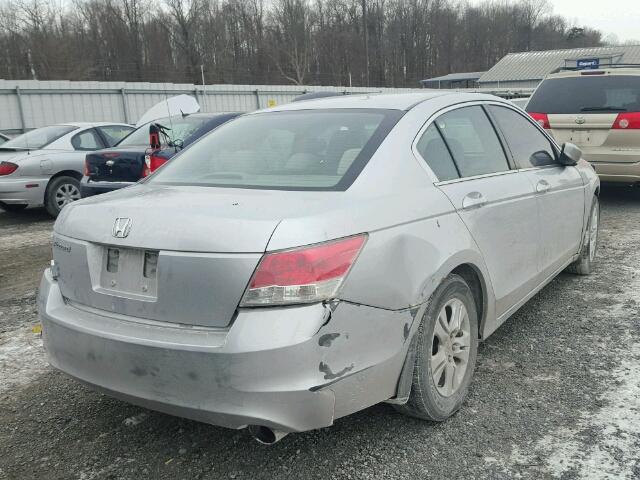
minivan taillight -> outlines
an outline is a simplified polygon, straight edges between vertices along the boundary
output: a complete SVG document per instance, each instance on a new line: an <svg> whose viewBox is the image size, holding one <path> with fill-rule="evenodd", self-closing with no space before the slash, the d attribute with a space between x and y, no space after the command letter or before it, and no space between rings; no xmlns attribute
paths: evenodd
<svg viewBox="0 0 640 480"><path fill-rule="evenodd" d="M529 114L542 128L547 129L551 129L548 117L549 116L545 113L529 113Z"/></svg>
<svg viewBox="0 0 640 480"><path fill-rule="evenodd" d="M169 159L151 154L145 156L145 164L143 169L142 176L145 177L149 175L166 163Z"/></svg>
<svg viewBox="0 0 640 480"><path fill-rule="evenodd" d="M17 164L11 162L3 161L1 162L0 163L0 176L3 176L11 174L17 170L18 166Z"/></svg>
<svg viewBox="0 0 640 480"><path fill-rule="evenodd" d="M312 303L334 298L366 241L366 233L320 244L283 251L264 254L241 301L240 306L258 306Z"/></svg>
<svg viewBox="0 0 640 480"><path fill-rule="evenodd" d="M613 124L612 129L633 130L640 129L640 112L624 112L618 114Z"/></svg>

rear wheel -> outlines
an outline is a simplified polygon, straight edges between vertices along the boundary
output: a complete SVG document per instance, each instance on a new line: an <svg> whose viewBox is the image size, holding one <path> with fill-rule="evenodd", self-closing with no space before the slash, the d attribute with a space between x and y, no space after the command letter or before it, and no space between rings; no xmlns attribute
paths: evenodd
<svg viewBox="0 0 640 480"><path fill-rule="evenodd" d="M444 421L458 410L466 397L473 374L477 355L478 316L471 290L462 277L452 274L445 279L435 292L419 327L411 392L407 404L395 406L401 412L418 418L435 421Z"/></svg>
<svg viewBox="0 0 640 480"><path fill-rule="evenodd" d="M73 177L65 176L61 176L54 179L49 183L45 196L45 207L48 213L55 218L66 205L81 198L79 181Z"/></svg>
<svg viewBox="0 0 640 480"><path fill-rule="evenodd" d="M8 204L1 202L0 203L0 208L6 211L7 212L19 212L27 208L28 205L24 204Z"/></svg>
<svg viewBox="0 0 640 480"><path fill-rule="evenodd" d="M581 275L589 275L593 270L594 264L596 260L596 254L599 231L600 207L598 197L594 197L592 205L586 234L586 238L579 258L566 269L570 272Z"/></svg>

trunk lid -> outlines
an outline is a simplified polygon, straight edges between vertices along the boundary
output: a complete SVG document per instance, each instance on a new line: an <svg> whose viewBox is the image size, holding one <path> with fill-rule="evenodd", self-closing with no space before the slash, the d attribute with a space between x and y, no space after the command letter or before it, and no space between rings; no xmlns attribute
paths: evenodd
<svg viewBox="0 0 640 480"><path fill-rule="evenodd" d="M86 164L88 176L91 181L135 182L141 178L144 165L146 147L141 147L137 148L128 147L120 149L115 148L89 153L86 157Z"/></svg>
<svg viewBox="0 0 640 480"><path fill-rule="evenodd" d="M138 319L208 327L225 327L229 325L247 285L281 218L323 208L322 195L311 195L313 200L292 202L287 192L199 187L150 186L140 184L130 188L75 202L63 210L54 227L54 258L59 268L59 282L62 294L67 300L81 308L87 307ZM119 231L127 230L126 235L114 236L116 218L131 219L128 227L121 223ZM109 268L117 255L117 268Z"/></svg>
<svg viewBox="0 0 640 480"><path fill-rule="evenodd" d="M552 134L559 143L569 142L573 143L582 148L589 147L599 147L606 143L612 127L617 117L616 113L602 113L598 114L549 114L548 116Z"/></svg>

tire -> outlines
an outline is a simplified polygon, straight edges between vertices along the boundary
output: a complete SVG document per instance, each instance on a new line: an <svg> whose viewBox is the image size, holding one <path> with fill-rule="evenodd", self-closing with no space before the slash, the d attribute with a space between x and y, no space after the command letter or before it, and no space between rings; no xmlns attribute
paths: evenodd
<svg viewBox="0 0 640 480"><path fill-rule="evenodd" d="M64 206L81 198L80 189L80 184L78 180L69 176L61 176L55 178L48 183L45 195L45 207L47 211L52 217L56 218Z"/></svg>
<svg viewBox="0 0 640 480"><path fill-rule="evenodd" d="M1 202L0 203L0 208L6 211L6 212L10 212L13 213L22 211L27 208L28 204L8 204Z"/></svg>
<svg viewBox="0 0 640 480"><path fill-rule="evenodd" d="M467 394L472 378L477 356L478 338L478 315L472 293L467 283L459 275L451 274L445 279L432 296L417 333L415 361L411 391L407 404L395 405L396 409L405 414L426 420L441 422L453 415L461 406ZM460 311L460 306L463 306L461 328L450 330L451 322L455 320L454 316L456 311ZM446 322L447 329L444 328L442 321ZM438 367L442 362L445 367ZM462 365L465 358L464 370Z"/></svg>
<svg viewBox="0 0 640 480"><path fill-rule="evenodd" d="M588 275L593 271L596 258L597 243L599 235L600 206L598 197L594 197L590 213L588 225L587 224L586 240L582 248L579 259L567 267L568 272L580 275Z"/></svg>

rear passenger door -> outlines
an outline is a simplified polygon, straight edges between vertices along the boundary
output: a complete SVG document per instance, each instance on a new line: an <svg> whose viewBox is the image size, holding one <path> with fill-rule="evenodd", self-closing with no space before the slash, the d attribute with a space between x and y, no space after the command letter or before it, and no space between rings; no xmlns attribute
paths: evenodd
<svg viewBox="0 0 640 480"><path fill-rule="evenodd" d="M518 172L510 163L492 123L481 104L456 108L439 115L424 132L416 144L416 149L431 168L440 181L436 184L448 197L471 233L484 257L491 279L496 299L496 313L499 318L529 293L538 283L537 259L538 223L537 203L531 184L526 175Z"/></svg>
<svg viewBox="0 0 640 480"><path fill-rule="evenodd" d="M536 195L540 220L540 252L538 264L542 276L546 278L555 273L566 264L579 249L582 236L585 200L583 180L577 168L570 166L562 166L557 161L557 151L545 134L526 116L507 106L490 105L488 109L504 136L509 149L518 167L529 179Z"/></svg>

